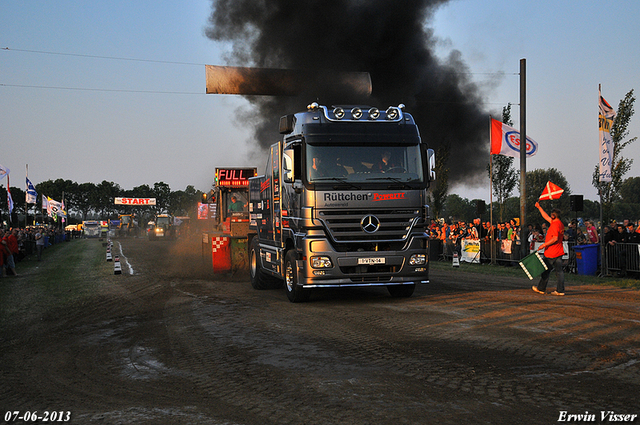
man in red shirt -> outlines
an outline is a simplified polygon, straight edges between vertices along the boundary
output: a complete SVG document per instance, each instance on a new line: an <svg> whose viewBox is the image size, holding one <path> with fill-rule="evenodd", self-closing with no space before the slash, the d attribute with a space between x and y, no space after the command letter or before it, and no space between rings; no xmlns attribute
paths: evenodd
<svg viewBox="0 0 640 425"><path fill-rule="evenodd" d="M10 270L14 276L18 276L15 270L15 259L17 256L19 248L17 238L18 229L13 229L5 233L2 239L2 243L5 247L6 251L6 264L3 266L7 269L7 276L9 273Z"/></svg>
<svg viewBox="0 0 640 425"><path fill-rule="evenodd" d="M545 236L545 241L537 250L544 249L544 260L548 267L542 274L540 281L537 286L532 287L533 291L538 293L545 294L552 267L555 269L557 280L557 286L555 291L551 292L552 295L564 296L564 276L562 255L564 255L563 241L564 229L564 225L560 219L560 210L556 209L552 210L551 215L547 214L541 207L537 201L535 205L540 212L543 218L550 223L549 228Z"/></svg>

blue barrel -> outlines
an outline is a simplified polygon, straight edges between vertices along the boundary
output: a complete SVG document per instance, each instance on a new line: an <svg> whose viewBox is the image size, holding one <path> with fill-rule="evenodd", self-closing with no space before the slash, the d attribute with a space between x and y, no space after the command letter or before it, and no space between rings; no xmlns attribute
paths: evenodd
<svg viewBox="0 0 640 425"><path fill-rule="evenodd" d="M577 245L573 247L576 257L577 271L579 275L595 275L599 261L599 256L600 244L588 244L586 245Z"/></svg>

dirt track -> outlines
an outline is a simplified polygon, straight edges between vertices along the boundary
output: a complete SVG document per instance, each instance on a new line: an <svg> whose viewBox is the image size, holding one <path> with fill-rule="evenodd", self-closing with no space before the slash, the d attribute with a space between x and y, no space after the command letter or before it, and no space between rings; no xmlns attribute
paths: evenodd
<svg viewBox="0 0 640 425"><path fill-rule="evenodd" d="M601 410L640 415L640 295L637 291L605 287L569 287L566 298L533 294L528 280L479 275L451 269L431 271L431 285L419 286L411 299L392 299L385 289L326 291L314 294L308 304L290 304L283 290L254 291L245 276L214 276L197 243L128 239L115 241L114 250L121 249L135 274L123 260L123 275L113 275L110 262L88 269L86 264L76 269L100 288L70 307L32 302L33 308L1 328L0 415L8 411L70 411L71 423L138 424L470 424L557 423L561 414L595 414L600 421ZM23 276L0 280L1 295L26 304L38 299L40 289L29 284L33 270ZM82 240L87 261L105 251L98 240ZM64 248L49 256L42 267L64 258Z"/></svg>

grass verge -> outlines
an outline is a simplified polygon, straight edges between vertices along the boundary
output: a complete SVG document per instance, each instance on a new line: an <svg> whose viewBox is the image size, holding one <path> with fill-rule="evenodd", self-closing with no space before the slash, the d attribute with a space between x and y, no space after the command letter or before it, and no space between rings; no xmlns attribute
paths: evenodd
<svg viewBox="0 0 640 425"><path fill-rule="evenodd" d="M461 263L459 268L452 267L452 262L438 261L430 261L430 268L437 270L452 270L458 273L476 273L519 278L526 278L525 274L517 263L509 267L496 265L484 264ZM592 285L613 286L627 288L640 289L640 280L636 279L624 278L589 276L565 273L565 279L568 283L572 283L584 285ZM555 276L552 272L552 279Z"/></svg>
<svg viewBox="0 0 640 425"><path fill-rule="evenodd" d="M83 299L96 293L108 279L110 267L105 258L106 249L98 239L78 239L48 247L43 253L43 261L37 262L35 255L18 263L16 267L19 277L9 276L0 279L0 321L7 323L17 320L21 315L25 318L43 315L47 311L81 303Z"/></svg>

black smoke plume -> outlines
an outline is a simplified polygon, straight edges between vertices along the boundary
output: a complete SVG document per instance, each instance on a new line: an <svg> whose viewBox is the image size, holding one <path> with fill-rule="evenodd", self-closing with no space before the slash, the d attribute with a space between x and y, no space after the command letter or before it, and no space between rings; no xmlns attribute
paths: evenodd
<svg viewBox="0 0 640 425"><path fill-rule="evenodd" d="M450 148L449 183L476 186L477 177L485 177L488 160L488 112L482 109L482 97L478 86L470 80L468 69L457 51L452 52L446 62L437 58L434 52L437 39L428 25L433 13L447 0L212 0L212 11L205 33L210 39L232 43L232 53L226 58L228 65L303 70L370 72L373 89L371 97L359 98L349 93L332 93L314 86L314 81L308 81L308 89L296 96L248 96L248 100L257 109L251 123L255 129L255 138L263 148L278 140L277 128L280 116L305 110L307 104L316 101L327 106L359 103L384 108L402 103L416 119L423 139L434 149L447 144Z"/></svg>

